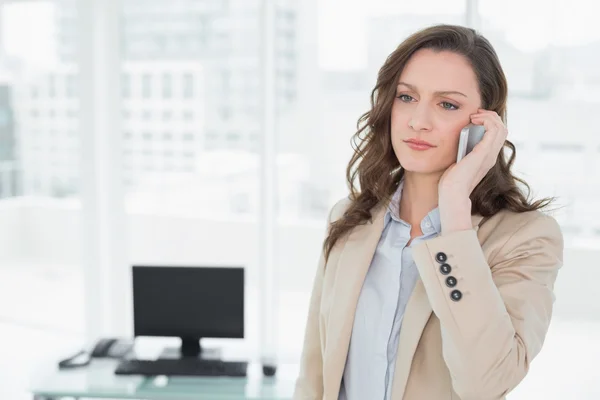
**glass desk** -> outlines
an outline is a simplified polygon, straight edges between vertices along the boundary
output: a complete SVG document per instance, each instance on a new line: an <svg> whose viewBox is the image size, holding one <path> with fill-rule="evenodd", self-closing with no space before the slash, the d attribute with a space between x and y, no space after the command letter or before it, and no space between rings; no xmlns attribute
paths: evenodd
<svg viewBox="0 0 600 400"><path fill-rule="evenodd" d="M119 361L107 359L93 359L89 366L68 370L56 370L33 383L31 391L34 400L58 400L63 398L88 399L137 399L160 400L232 400L237 399L266 400L286 400L292 398L297 366L279 366L275 377L263 377L260 364L249 364L247 378L215 377L169 377L148 378L140 376L118 376L113 373Z"/></svg>

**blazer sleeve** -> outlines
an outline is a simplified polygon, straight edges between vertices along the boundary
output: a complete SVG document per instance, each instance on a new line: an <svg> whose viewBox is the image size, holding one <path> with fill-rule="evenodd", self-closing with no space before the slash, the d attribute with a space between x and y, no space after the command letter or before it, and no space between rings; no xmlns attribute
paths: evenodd
<svg viewBox="0 0 600 400"><path fill-rule="evenodd" d="M557 222L551 217L538 213L535 217L518 227L488 264L475 231L471 230L455 232L420 243L415 248L413 255L433 310L440 321L442 333L443 356L450 373L454 390L464 400L489 400L502 399L526 376L530 363L540 351L549 327L555 298L553 290L558 271L563 262L563 238ZM448 277L456 278L455 282Z"/></svg>
<svg viewBox="0 0 600 400"><path fill-rule="evenodd" d="M303 347L300 363L300 370L299 375L296 381L293 400L313 400L322 399L323 395L323 364L321 343L320 336L320 326L319 319L321 299L322 287L325 265L325 256L322 250L319 260L314 280L309 304L309 308L305 331ZM327 221L326 231L328 233L334 211L339 203L331 208Z"/></svg>

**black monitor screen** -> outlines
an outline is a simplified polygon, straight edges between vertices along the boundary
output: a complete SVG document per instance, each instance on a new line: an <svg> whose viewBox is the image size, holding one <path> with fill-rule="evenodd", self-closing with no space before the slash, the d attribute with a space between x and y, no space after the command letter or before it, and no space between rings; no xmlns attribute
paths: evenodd
<svg viewBox="0 0 600 400"><path fill-rule="evenodd" d="M134 336L167 336L197 338L244 338L244 269L225 267L179 267L133 266Z"/></svg>

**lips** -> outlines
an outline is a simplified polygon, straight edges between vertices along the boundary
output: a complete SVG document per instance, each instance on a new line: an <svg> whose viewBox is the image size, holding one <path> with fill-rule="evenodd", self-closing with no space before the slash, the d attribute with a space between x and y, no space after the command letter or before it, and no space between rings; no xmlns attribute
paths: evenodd
<svg viewBox="0 0 600 400"><path fill-rule="evenodd" d="M404 141L409 148L414 151L425 151L431 149L436 147L430 143L420 139L412 138L410 139L404 140Z"/></svg>
<svg viewBox="0 0 600 400"><path fill-rule="evenodd" d="M430 147L428 148L435 147L435 146L428 142L422 140L416 139L408 139L404 141L405 143L414 145L420 147Z"/></svg>

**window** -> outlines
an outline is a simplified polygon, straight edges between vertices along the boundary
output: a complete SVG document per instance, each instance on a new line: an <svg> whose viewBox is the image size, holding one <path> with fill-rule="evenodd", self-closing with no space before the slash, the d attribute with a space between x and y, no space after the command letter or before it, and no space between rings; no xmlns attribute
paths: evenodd
<svg viewBox="0 0 600 400"><path fill-rule="evenodd" d="M185 73L182 78L183 97L187 99L193 98L194 94L194 82L193 75L190 73Z"/></svg>
<svg viewBox="0 0 600 400"><path fill-rule="evenodd" d="M121 93L123 98L127 99L131 98L132 89L131 86L131 75L127 73L123 73L121 77Z"/></svg>
<svg viewBox="0 0 600 400"><path fill-rule="evenodd" d="M561 143L541 142L540 145L540 150L544 151L567 152L580 152L584 151L584 145L577 143Z"/></svg>
<svg viewBox="0 0 600 400"><path fill-rule="evenodd" d="M227 140L233 143L233 142L237 142L240 140L240 136L239 132L229 132L227 135Z"/></svg>
<svg viewBox="0 0 600 400"><path fill-rule="evenodd" d="M75 75L71 74L70 74L66 76L65 83L66 89L65 87L66 97L69 98L75 98L77 94L77 88L76 79ZM71 185L72 187L77 186L75 185Z"/></svg>
<svg viewBox="0 0 600 400"><path fill-rule="evenodd" d="M56 76L51 74L48 78L48 95L51 99L52 98L56 97L57 93L56 82Z"/></svg>
<svg viewBox="0 0 600 400"><path fill-rule="evenodd" d="M172 97L173 90L172 85L172 76L168 73L164 73L162 77L162 94L163 98L168 99Z"/></svg>
<svg viewBox="0 0 600 400"><path fill-rule="evenodd" d="M17 368L0 365L1 386L0 398L16 398L30 391L22 377L30 376L43 365L43 360L54 356L41 344L51 342L60 347L68 343L79 343L83 339L84 323L78 304L83 304L80 260L77 255L81 248L77 228L79 217L76 204L80 203L78 180L80 170L76 136L71 133L77 129L75 121L79 98L77 83L79 73L72 60L63 56L59 33L68 29L62 14L54 1L0 2L0 19L2 42L2 83L0 87L0 110L11 109L9 113L3 113L0 137L0 205L3 211L0 216L0 262L2 302L11 306L0 306L2 319L0 353L5 359L22 360ZM34 299L18 288L36 287L38 291L49 295ZM69 23L77 24L77 14L69 16Z"/></svg>
<svg viewBox="0 0 600 400"><path fill-rule="evenodd" d="M148 74L143 74L141 78L142 80L142 97L145 98L150 98L152 95L151 80L151 76Z"/></svg>
<svg viewBox="0 0 600 400"><path fill-rule="evenodd" d="M225 106L226 107L222 107L220 111L221 117L222 119L226 121L230 119L231 115L231 110L229 107Z"/></svg>

